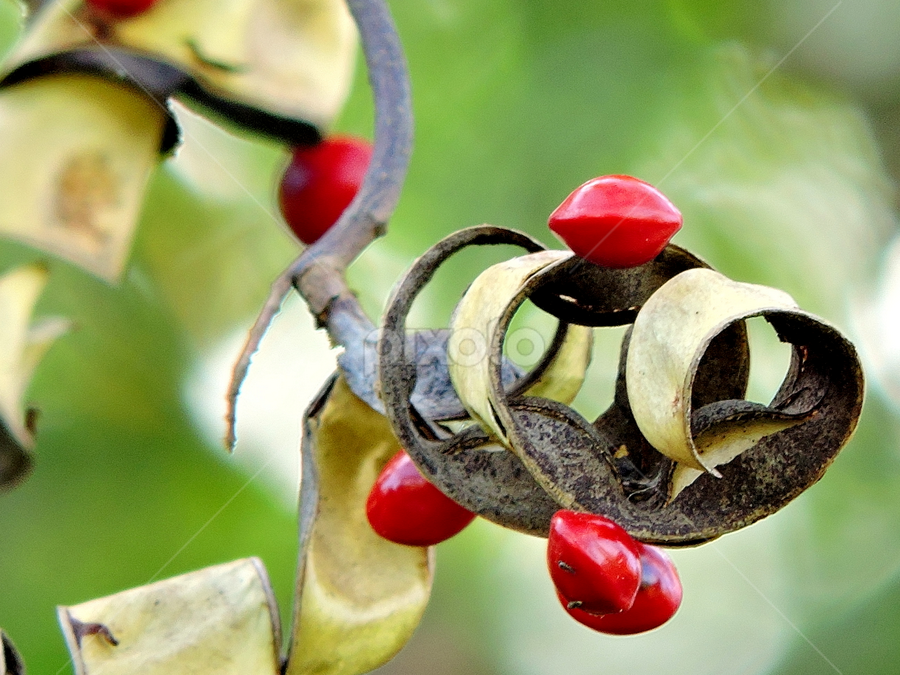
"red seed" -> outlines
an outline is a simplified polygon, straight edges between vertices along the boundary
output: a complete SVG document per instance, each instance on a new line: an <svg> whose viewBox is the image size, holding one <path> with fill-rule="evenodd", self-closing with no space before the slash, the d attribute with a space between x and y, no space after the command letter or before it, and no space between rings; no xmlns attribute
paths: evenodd
<svg viewBox="0 0 900 675"><path fill-rule="evenodd" d="M682 598L682 587L676 570L668 554L655 547L641 544L641 553L642 577L641 584L631 608L619 613L613 613L601 615L591 614L576 608L567 609L568 613L579 622L599 632L618 635L630 635L645 632L663 625L678 611ZM566 608L567 602L560 596L560 601Z"/></svg>
<svg viewBox="0 0 900 675"><path fill-rule="evenodd" d="M475 515L449 498L423 477L406 452L400 451L385 466L376 481L367 500L366 509L368 520L375 531L384 538L399 544L414 546L428 546L437 544L457 534L473 520Z"/></svg>
<svg viewBox="0 0 900 675"><path fill-rule="evenodd" d="M548 226L576 255L601 266L616 268L626 268L641 265L656 257L682 225L682 214L664 195L651 185L631 176L613 175L592 179L573 191L549 217Z"/></svg>
<svg viewBox="0 0 900 675"><path fill-rule="evenodd" d="M356 195L362 184L372 156L371 144L363 139L346 136L334 136L314 146L296 148L280 182L279 203L283 217L296 236L304 243L311 244L320 238L335 223Z"/></svg>
<svg viewBox="0 0 900 675"><path fill-rule="evenodd" d="M110 17L116 19L122 19L135 17L149 10L158 0L86 0L86 5L96 12Z"/></svg>
<svg viewBox="0 0 900 675"><path fill-rule="evenodd" d="M611 520L599 515L562 510L552 516L548 544L548 565L551 577L559 593L565 600L565 604L595 613L620 612L630 607L634 601L641 579L640 554L638 544L625 530Z"/></svg>

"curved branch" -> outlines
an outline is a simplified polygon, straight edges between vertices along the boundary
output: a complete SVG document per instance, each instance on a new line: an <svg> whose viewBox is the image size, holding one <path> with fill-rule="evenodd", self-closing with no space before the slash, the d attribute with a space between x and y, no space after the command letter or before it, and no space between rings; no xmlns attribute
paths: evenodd
<svg viewBox="0 0 900 675"><path fill-rule="evenodd" d="M233 371L227 397L226 421L228 425L225 442L229 451L235 444L236 399L252 358L270 324L293 285L305 300L321 326L326 328L333 343L348 347L374 328L346 283L345 272L350 263L376 238L384 234L388 220L397 203L408 166L412 147L413 125L409 77L405 57L389 10L384 0L347 0L359 30L375 104L375 143L372 160L359 193L334 226L320 239L304 251L274 282L268 298L251 331Z"/></svg>

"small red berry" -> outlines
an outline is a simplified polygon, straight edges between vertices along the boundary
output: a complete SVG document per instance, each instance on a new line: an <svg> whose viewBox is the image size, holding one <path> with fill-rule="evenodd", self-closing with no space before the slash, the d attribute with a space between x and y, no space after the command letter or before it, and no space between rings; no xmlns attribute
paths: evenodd
<svg viewBox="0 0 900 675"><path fill-rule="evenodd" d="M473 520L475 515L449 498L423 477L406 452L400 451L387 463L377 479L367 499L366 510L369 522L374 530L384 538L399 544L414 546L431 546L446 540L457 534Z"/></svg>
<svg viewBox="0 0 900 675"><path fill-rule="evenodd" d="M122 19L134 17L150 9L158 0L86 0L86 4L97 13L106 15L112 18L118 19Z"/></svg>
<svg viewBox="0 0 900 675"><path fill-rule="evenodd" d="M634 267L650 261L659 254L682 225L682 214L664 195L651 185L630 176L613 175L592 179L573 191L549 217L548 226L576 255L601 266L616 268Z"/></svg>
<svg viewBox="0 0 900 675"><path fill-rule="evenodd" d="M367 140L352 137L334 136L314 146L294 148L291 160L284 173L280 184L279 201L282 214L289 227L302 242L310 244L319 239L339 218L361 187L372 156L372 146Z"/></svg>
<svg viewBox="0 0 900 675"><path fill-rule="evenodd" d="M592 613L620 612L629 608L633 603L641 581L640 549L637 542L622 528L611 520L599 515L561 510L552 516L548 541L548 565L551 577L565 604Z"/></svg>
<svg viewBox="0 0 900 675"><path fill-rule="evenodd" d="M682 598L682 587L674 566L667 554L655 547L641 544L641 555L642 575L641 584L631 608L622 612L601 615L591 614L575 608L569 609L565 600L560 595L560 601L571 616L581 623L600 632L618 635L629 635L645 632L661 626L673 616L679 608Z"/></svg>

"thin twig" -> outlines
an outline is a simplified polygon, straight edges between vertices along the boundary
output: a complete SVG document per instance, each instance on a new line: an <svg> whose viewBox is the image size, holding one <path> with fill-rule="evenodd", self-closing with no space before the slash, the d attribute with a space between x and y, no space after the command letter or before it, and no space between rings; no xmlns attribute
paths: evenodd
<svg viewBox="0 0 900 675"><path fill-rule="evenodd" d="M375 104L375 144L371 163L360 191L335 225L320 239L304 251L274 282L268 298L254 324L234 369L227 395L226 432L225 444L230 451L235 444L236 400L253 356L292 284L304 299L320 325L326 328L333 343L349 349L373 328L346 282L345 273L348 266L374 239L384 234L388 220L396 205L406 173L411 152L413 127L408 69L395 25L384 0L347 0L359 30Z"/></svg>
<svg viewBox="0 0 900 675"><path fill-rule="evenodd" d="M227 404L226 417L227 430L224 442L227 449L231 452L236 442L236 404L240 388L248 372L253 354L258 350L261 341L274 317L280 310L283 303L292 287L290 278L281 275L273 283L268 297L263 308L249 332L240 356L234 366L226 397Z"/></svg>

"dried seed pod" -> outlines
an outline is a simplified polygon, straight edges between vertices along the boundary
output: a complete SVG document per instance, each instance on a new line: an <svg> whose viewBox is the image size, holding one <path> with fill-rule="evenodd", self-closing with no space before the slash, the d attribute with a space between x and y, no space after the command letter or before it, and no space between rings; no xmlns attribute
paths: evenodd
<svg viewBox="0 0 900 675"><path fill-rule="evenodd" d="M433 276L439 266L455 253L468 246L505 244L519 246L530 252L544 251L543 245L523 233L489 226L482 226L459 231L435 245L416 261L395 287L383 320L379 346L379 379L385 412L397 437L424 475L447 495L470 510L498 523L528 533L545 533L550 518L559 507L534 481L516 456L499 448L479 426L471 426L455 434L440 424L440 419L426 417L427 405L414 405L411 401L419 375L414 353L403 348L407 344L406 317L417 295ZM532 372L539 376L563 342L556 339L544 359ZM501 380L509 381L503 376L502 357L498 364ZM435 364L440 368L447 367L438 360ZM526 387L530 379L527 375L523 380Z"/></svg>
<svg viewBox="0 0 900 675"><path fill-rule="evenodd" d="M563 506L607 515L643 541L674 545L702 542L749 524L777 510L819 479L854 429L862 398L862 375L852 345L831 326L795 308L785 293L733 282L710 270L696 269L679 274L652 294L639 313L626 355L624 382L627 394L592 425L570 409L555 402L526 397L510 398L491 376L490 402L514 449L537 481ZM794 363L774 401L768 407L742 400L746 379L747 351L742 320L753 315L766 315L782 339L794 345ZM722 478L699 476L694 465L674 460L688 459L687 447L721 466ZM638 457L652 456L655 450L669 451L666 460L658 457L651 471L630 458L634 448ZM676 423L684 435L674 450L665 445ZM496 325L498 337L508 324L505 314ZM501 348L499 336L493 343L494 355Z"/></svg>
<svg viewBox="0 0 900 675"><path fill-rule="evenodd" d="M549 523L548 504L527 480L517 487L522 467L558 506L610 516L642 541L675 546L697 544L747 525L775 511L819 479L854 429L861 407L862 376L854 348L835 328L800 310L780 291L731 282L685 251L670 245L655 261L624 271L592 266L562 253L538 253L489 268L470 288L455 312L454 328L486 335L486 356L464 368L450 358L450 373L464 406L483 429L470 428L453 436L409 405L415 377L409 360L393 360L384 348L381 353L382 387L387 415L428 477L470 510L515 529L544 534ZM534 395L535 373L510 386L501 369L504 336L514 314L527 297L559 319L587 326L627 325L637 319L635 357L629 357L629 332L623 345L614 404L592 424L562 402ZM749 354L744 318L765 315L783 340L794 345L794 362L774 400L768 406L743 400L749 375ZM503 242L498 230L458 233L428 252L398 286L386 315L384 335L403 330L403 319L416 293L450 252L470 243ZM544 356L544 370L570 341L557 338L555 351ZM510 449L521 465L489 445L493 441ZM662 367L658 359L673 361L678 366ZM574 370L583 369L585 362L575 358ZM713 473L700 475L705 461ZM574 330L561 323L559 335Z"/></svg>
<svg viewBox="0 0 900 675"><path fill-rule="evenodd" d="M27 475L31 468L32 462L29 452L34 443L35 410L23 411L23 398L34 370L55 339L68 330L71 324L62 318L48 317L32 323L32 313L47 281L48 271L40 265L30 265L15 269L0 276L0 491L11 488Z"/></svg>
<svg viewBox="0 0 900 675"><path fill-rule="evenodd" d="M298 675L314 672L323 675L344 675L368 672L391 659L411 636L420 619L430 595L433 561L432 549L395 544L380 537L370 526L366 516L366 500L381 468L399 449L385 417L374 411L351 391L344 379L336 374L327 384L305 413L300 498L300 550L293 626L285 675Z"/></svg>
<svg viewBox="0 0 900 675"><path fill-rule="evenodd" d="M108 16L89 11L80 0L63 0L41 9L7 60L8 68L25 67L52 55L54 72L91 72L120 82L124 62L131 77L152 92L157 77L152 65L134 69L129 57L148 55L183 74L177 92L193 99L211 111L249 129L298 144L316 142L319 129L333 121L349 90L356 54L356 30L346 5L338 0L305 0L289 3L266 0L241 0L224 12L215 0L196 2L177 0L157 4L149 11L125 21L110 21Z"/></svg>
<svg viewBox="0 0 900 675"><path fill-rule="evenodd" d="M502 345L493 344L491 340L503 336L512 317L511 300L519 296L532 277L574 256L571 252L547 250L535 253L492 266L478 277L469 288L454 312L448 346L449 358L448 363L451 380L470 416L504 445L509 446L509 441L489 395L491 389L488 382L494 358L502 359ZM539 396L569 403L580 390L591 355L592 331L584 326L568 327L551 360L528 389L528 395ZM469 354L464 353L463 344L481 344ZM499 315L505 327L493 331ZM502 378L502 371L495 373ZM499 389L505 389L501 381Z"/></svg>
<svg viewBox="0 0 900 675"><path fill-rule="evenodd" d="M77 675L111 672L126 675L183 674L201 672L214 672L226 675L252 672L262 675L277 675L280 671L280 636L278 612L265 570L258 559L250 558L207 568L70 607L58 607L58 615Z"/></svg>
<svg viewBox="0 0 900 675"><path fill-rule="evenodd" d="M0 202L5 206L0 217L0 232L63 258L107 280L116 281L121 276L132 242L146 184L156 163L168 112L150 97L104 80L80 74L67 76L53 75L26 81L0 90L0 136L4 152L17 160L0 163Z"/></svg>

